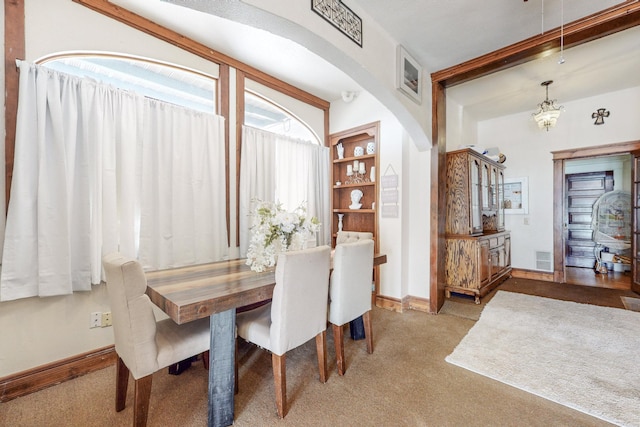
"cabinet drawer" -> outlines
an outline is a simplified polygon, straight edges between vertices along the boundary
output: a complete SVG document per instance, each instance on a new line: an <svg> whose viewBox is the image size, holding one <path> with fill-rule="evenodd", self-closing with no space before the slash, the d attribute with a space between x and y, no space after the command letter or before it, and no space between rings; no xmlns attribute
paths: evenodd
<svg viewBox="0 0 640 427"><path fill-rule="evenodd" d="M505 237L503 236L495 236L497 237L492 237L488 239L489 243L489 247L493 249L504 245Z"/></svg>

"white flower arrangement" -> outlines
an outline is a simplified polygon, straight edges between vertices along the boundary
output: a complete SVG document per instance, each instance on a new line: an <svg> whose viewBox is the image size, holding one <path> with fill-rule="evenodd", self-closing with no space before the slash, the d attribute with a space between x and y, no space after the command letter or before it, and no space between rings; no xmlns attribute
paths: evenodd
<svg viewBox="0 0 640 427"><path fill-rule="evenodd" d="M315 236L320 227L320 223L316 217L308 218L306 214L306 209L302 204L291 213L282 208L281 204L261 201L255 201L255 208L253 216L251 239L247 253L247 263L253 271L261 272L268 268L275 266L278 254L286 251L303 249L307 241Z"/></svg>

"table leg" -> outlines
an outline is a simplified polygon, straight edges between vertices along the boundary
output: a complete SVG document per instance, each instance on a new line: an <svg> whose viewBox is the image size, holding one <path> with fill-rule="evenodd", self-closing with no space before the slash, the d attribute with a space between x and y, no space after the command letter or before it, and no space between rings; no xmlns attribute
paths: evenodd
<svg viewBox="0 0 640 427"><path fill-rule="evenodd" d="M235 381L234 377L235 351L235 326L236 310L234 308L223 312L212 314L210 318L210 352L208 396L209 405L208 416L208 427L214 427L229 426L233 424L234 418L234 387Z"/></svg>
<svg viewBox="0 0 640 427"><path fill-rule="evenodd" d="M350 322L350 335L353 340L360 340L365 339L364 324L362 316L361 316Z"/></svg>

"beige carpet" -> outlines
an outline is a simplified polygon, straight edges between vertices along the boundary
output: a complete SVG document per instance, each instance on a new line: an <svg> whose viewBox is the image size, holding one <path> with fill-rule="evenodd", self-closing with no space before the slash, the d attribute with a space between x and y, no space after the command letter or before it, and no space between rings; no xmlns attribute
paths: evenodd
<svg viewBox="0 0 640 427"><path fill-rule="evenodd" d="M640 344L640 314L626 310L562 301L510 292L500 291L486 305L478 321L446 360L451 363L621 426L640 426L640 373L636 358Z"/></svg>
<svg viewBox="0 0 640 427"><path fill-rule="evenodd" d="M440 314L447 314L464 318L472 320L478 320L482 311L483 305L473 303L473 300L469 301L460 302L452 299L446 299L441 309Z"/></svg>
<svg viewBox="0 0 640 427"><path fill-rule="evenodd" d="M256 426L356 426L419 426L479 426L573 426L600 427L609 425L598 419L447 363L445 359L476 322L447 314L434 315L413 311L398 313L376 308L373 313L374 354L368 355L364 341L345 340L347 371L344 377L337 376L331 332L328 334L330 362L328 383L322 384L318 381L314 341L304 345L287 355L287 387L289 413L282 421L276 415L270 357L267 353L247 344L240 345L240 391L235 400L235 427ZM0 405L0 426L23 427L87 427L130 427L132 422L132 391L130 386L126 409L118 414L114 409L114 391L115 369L111 367ZM207 374L199 362L179 376L168 375L165 370L154 375L149 414L149 427L163 426L205 426L207 414Z"/></svg>

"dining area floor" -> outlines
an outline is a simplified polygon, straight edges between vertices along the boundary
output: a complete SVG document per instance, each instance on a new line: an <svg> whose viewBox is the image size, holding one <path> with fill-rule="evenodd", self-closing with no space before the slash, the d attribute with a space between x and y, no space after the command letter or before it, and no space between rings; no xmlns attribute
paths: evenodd
<svg viewBox="0 0 640 427"><path fill-rule="evenodd" d="M375 352L367 354L365 342L345 339L346 375L337 375L332 332L328 331L329 376L325 385L318 381L314 341L309 342L287 353L287 390L290 410L284 419L278 419L273 398L273 378L270 354L241 340L238 349L239 371L239 392L235 396L235 426L328 426L332 425L425 426L464 425L468 426L509 425L543 426L550 425L608 426L601 420L447 363L445 359L476 322L471 319L451 313L433 315L415 311L400 313L374 307L373 314ZM0 425L23 426L127 426L131 425L133 392L130 387L125 410L118 413L114 410L115 387L113 366L2 404L0 408ZM154 374L148 426L203 426L207 424L207 374L202 363L194 363L178 376L168 374L166 369ZM497 288L514 292L576 294L578 299L590 299L609 306L620 299L620 291L609 289L584 290L574 285L545 284L525 279L509 279ZM479 310L490 300L493 293L482 299ZM563 291L554 291L559 285Z"/></svg>

